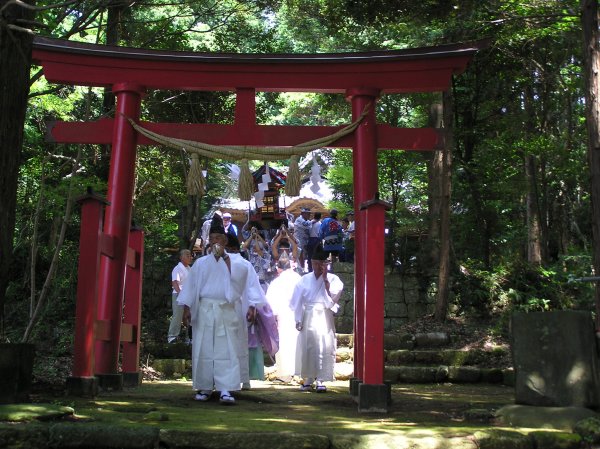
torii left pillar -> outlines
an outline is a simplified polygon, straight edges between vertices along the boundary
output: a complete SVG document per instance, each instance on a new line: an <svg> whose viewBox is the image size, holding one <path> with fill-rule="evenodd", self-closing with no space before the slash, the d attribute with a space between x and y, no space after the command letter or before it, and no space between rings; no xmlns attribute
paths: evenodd
<svg viewBox="0 0 600 449"><path fill-rule="evenodd" d="M113 257L102 256L99 277L98 325L102 328L95 345L95 372L103 389L123 389L123 377L118 370L126 266L129 235L131 223L137 139L137 133L127 121L127 117L139 120L141 101L145 88L137 84L129 83L119 83L112 86L116 97L116 112L114 122L107 198L110 204L105 211L104 234L113 241Z"/></svg>
<svg viewBox="0 0 600 449"><path fill-rule="evenodd" d="M102 234L102 228L104 208L107 204L104 198L97 195L88 187L88 193L77 200L81 205L80 252L78 266L78 274L75 329L74 334L74 356L72 374L66 381L66 390L69 395L95 397L98 390L98 378L94 376L94 333L96 314L98 290L97 286L101 252L103 239Z"/></svg>

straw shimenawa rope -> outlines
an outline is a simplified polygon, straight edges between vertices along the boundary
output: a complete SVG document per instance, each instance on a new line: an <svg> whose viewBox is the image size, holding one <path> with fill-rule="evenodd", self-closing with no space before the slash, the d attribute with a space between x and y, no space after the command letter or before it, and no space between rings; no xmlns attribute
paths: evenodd
<svg viewBox="0 0 600 449"><path fill-rule="evenodd" d="M188 192L193 191L200 195L203 191L203 181L199 161L199 156L232 160L242 160L239 187L240 199L244 201L250 200L254 189L254 184L251 174L248 179L249 168L246 160L260 160L265 161L291 159L290 168L286 185L286 194L292 196L298 196L300 185L300 176L298 166L298 157L316 149L327 146L339 139L353 132L368 113L369 105L367 105L358 119L333 134L289 147L277 146L222 146L164 136L142 127L130 118L126 117L129 122L136 131L150 139L165 146L179 150L184 149L192 155L192 162L187 183Z"/></svg>
<svg viewBox="0 0 600 449"><path fill-rule="evenodd" d="M188 195L195 195L202 196L204 192L204 177L202 171L198 154L192 152L191 157L191 163L190 168L187 179L187 191Z"/></svg>
<svg viewBox="0 0 600 449"><path fill-rule="evenodd" d="M249 168L248 159L242 159L240 166L240 174L238 184L238 196L241 201L250 201L253 195L254 191L254 180L251 172Z"/></svg>

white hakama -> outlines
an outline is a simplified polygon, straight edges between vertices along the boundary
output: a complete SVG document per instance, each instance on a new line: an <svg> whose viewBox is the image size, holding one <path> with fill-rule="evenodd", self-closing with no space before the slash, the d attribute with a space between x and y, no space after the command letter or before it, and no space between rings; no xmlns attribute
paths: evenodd
<svg viewBox="0 0 600 449"><path fill-rule="evenodd" d="M231 274L223 258L216 260L211 254L201 258L194 263L186 280L186 287L178 297L178 304L190 307L193 334L192 351L193 390L220 390L235 391L240 390L244 363L247 372L247 346L243 347L246 330L245 310L242 310L241 295L247 295L251 303L255 303L257 295L255 285L264 302L264 296L251 266L249 271L244 264L239 264L234 254L230 256ZM254 277L248 275L250 271Z"/></svg>
<svg viewBox="0 0 600 449"><path fill-rule="evenodd" d="M327 272L331 296L326 292L323 276L316 278L312 272L302 277L295 288L291 300L290 307L294 312L295 321L303 324L298 336L295 373L305 379L310 378L326 381L335 381L334 375L336 351L336 344L335 327L333 314L340 308L337 303L343 288L343 284L339 277Z"/></svg>
<svg viewBox="0 0 600 449"><path fill-rule="evenodd" d="M300 281L301 277L298 273L291 269L284 271L270 283L266 295L273 312L277 317L277 325L279 336L279 350L276 355L277 376L281 378L290 377L295 374L296 356L296 350L298 335L295 325L294 313L290 307L291 300L296 284Z"/></svg>

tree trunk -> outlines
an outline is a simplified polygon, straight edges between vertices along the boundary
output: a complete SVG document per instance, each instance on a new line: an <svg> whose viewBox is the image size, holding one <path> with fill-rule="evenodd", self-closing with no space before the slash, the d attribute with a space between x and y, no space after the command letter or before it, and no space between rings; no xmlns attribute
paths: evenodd
<svg viewBox="0 0 600 449"><path fill-rule="evenodd" d="M447 317L449 300L450 270L450 207L452 168L453 124L453 102L452 91L443 92L443 122L446 133L446 139L443 150L442 167L440 182L440 190L441 196L439 230L439 262L438 293L434 316L437 321L445 321Z"/></svg>
<svg viewBox="0 0 600 449"><path fill-rule="evenodd" d="M582 26L584 37L584 69L587 131L588 131L588 161L590 166L593 246L593 259L595 275L600 275L600 135L600 100L598 96L599 91L600 53L598 22L598 0L582 0L581 4L582 10ZM600 329L600 282L596 282L595 294L596 314L596 330Z"/></svg>
<svg viewBox="0 0 600 449"><path fill-rule="evenodd" d="M542 241L540 217L538 202L536 174L536 169L537 171L535 156L531 154L527 154L525 161L525 170L528 186L526 198L527 231L528 235L527 244L527 259L529 263L538 266L542 264Z"/></svg>
<svg viewBox="0 0 600 449"><path fill-rule="evenodd" d="M441 183L440 181L443 175L443 151L435 151L430 154L427 167L428 175L428 219L429 223L427 240L422 251L420 264L423 270L427 272L431 272L436 271L439 261L440 250L439 245L440 219L440 213L442 201ZM441 129L443 121L443 106L439 102L431 106L430 115L430 122L432 127Z"/></svg>
<svg viewBox="0 0 600 449"><path fill-rule="evenodd" d="M4 320L4 304L12 266L17 184L23 140L23 131L29 91L29 83L31 59L32 35L26 31L7 27L11 24L25 29L28 25L26 21L33 21L35 12L16 3L6 7L10 0L0 0L0 9L2 13L0 31L0 231L0 340L5 337ZM35 0L23 0L26 4L35 5Z"/></svg>

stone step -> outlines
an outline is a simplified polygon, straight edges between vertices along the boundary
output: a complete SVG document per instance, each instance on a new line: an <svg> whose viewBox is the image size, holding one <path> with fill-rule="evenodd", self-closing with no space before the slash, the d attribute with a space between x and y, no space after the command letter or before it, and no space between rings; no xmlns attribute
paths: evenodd
<svg viewBox="0 0 600 449"><path fill-rule="evenodd" d="M445 349L437 350L384 350L384 360L387 365L434 366L438 365L459 366L496 367L509 368L506 361L509 355L509 350L505 348L497 348L491 351L478 349L464 350ZM353 362L354 349L346 346L338 346L336 353L336 362Z"/></svg>
<svg viewBox="0 0 600 449"><path fill-rule="evenodd" d="M505 385L514 386L514 370L511 368L502 369L496 368L481 368L470 366L456 366L441 365L437 366L385 366L384 373L384 380L393 383L440 383L444 382L463 383L474 383L478 382L503 384Z"/></svg>
<svg viewBox="0 0 600 449"><path fill-rule="evenodd" d="M435 350L385 350L385 362L390 365L442 365L465 366L501 366L506 363L505 360L510 355L508 348L498 347L491 350L472 349L468 350L445 349Z"/></svg>
<svg viewBox="0 0 600 449"><path fill-rule="evenodd" d="M408 350L419 348L423 349L428 348L438 348L446 346L451 343L452 336L444 332L432 332L430 333L402 334L392 334L388 333L384 334L384 349L389 350L399 350L403 349ZM336 333L338 346L343 346L354 347L354 338L353 334Z"/></svg>

